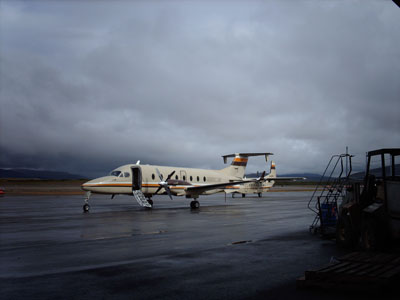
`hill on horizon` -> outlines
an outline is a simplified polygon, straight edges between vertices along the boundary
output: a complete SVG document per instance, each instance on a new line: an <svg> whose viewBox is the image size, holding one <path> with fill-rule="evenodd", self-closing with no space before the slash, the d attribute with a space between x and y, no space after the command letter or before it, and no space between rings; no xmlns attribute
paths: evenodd
<svg viewBox="0 0 400 300"><path fill-rule="evenodd" d="M319 181L321 177L321 175L320 174L310 173L291 173L289 174L277 174L277 177L304 177L307 179L304 181L314 181L312 182ZM262 173L260 171L259 173L254 173L246 174L244 175L248 178L256 178L260 177Z"/></svg>
<svg viewBox="0 0 400 300"><path fill-rule="evenodd" d="M365 171L361 171L363 172L357 172L350 175L350 178L356 180L363 180L365 176ZM370 174L372 174L378 177L381 177L382 171L382 169L380 168L374 168L370 170ZM396 164L395 167L395 172L398 177L400 174L400 164ZM391 168L390 166L386 166L385 169L386 176L391 173Z"/></svg>
<svg viewBox="0 0 400 300"><path fill-rule="evenodd" d="M42 170L24 169L0 169L0 178L15 178L38 179L56 180L75 179L86 179L85 176L75 174L71 174L67 172L57 171Z"/></svg>

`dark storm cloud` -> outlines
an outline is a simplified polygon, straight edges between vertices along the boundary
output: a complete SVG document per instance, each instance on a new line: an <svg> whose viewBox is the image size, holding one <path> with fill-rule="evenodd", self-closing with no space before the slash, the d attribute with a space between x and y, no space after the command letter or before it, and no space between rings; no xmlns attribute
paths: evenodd
<svg viewBox="0 0 400 300"><path fill-rule="evenodd" d="M379 147L400 147L399 94L400 10L389 1L356 1L342 2L304 1L225 2L162 1L142 2L117 1L112 4L104 1L72 2L26 2L3 1L0 22L1 135L0 142L0 166L61 169L77 173L94 174L140 159L143 163L218 168L223 167L220 155L235 152L274 152L279 172L303 171L320 172L331 155L344 151L346 145L357 155ZM254 159L249 167L252 172L266 167L262 159Z"/></svg>

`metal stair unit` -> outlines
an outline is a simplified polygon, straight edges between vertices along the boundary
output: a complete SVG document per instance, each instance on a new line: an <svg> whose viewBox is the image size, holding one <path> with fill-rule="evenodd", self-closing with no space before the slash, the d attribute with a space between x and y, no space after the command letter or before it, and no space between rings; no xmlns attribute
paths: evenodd
<svg viewBox="0 0 400 300"><path fill-rule="evenodd" d="M323 236L327 236L335 233L338 214L338 202L342 200L345 195L345 189L352 171L352 164L351 159L353 156L349 154L342 154L338 155L333 155L329 161L325 170L308 203L308 208L316 214L314 220L309 229L314 234L319 233ZM349 170L347 173L344 169L343 162L344 160L349 163ZM336 177L337 171L339 173Z"/></svg>
<svg viewBox="0 0 400 300"><path fill-rule="evenodd" d="M133 194L136 200L139 204L139 205L143 207L152 208L152 205L149 203L144 195L141 190L133 190Z"/></svg>

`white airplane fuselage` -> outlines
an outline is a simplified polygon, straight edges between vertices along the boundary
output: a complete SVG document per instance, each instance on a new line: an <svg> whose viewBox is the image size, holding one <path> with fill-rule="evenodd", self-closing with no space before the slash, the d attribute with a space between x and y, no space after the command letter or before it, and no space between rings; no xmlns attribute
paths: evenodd
<svg viewBox="0 0 400 300"><path fill-rule="evenodd" d="M262 182L258 182L246 183L240 185L236 185L232 188L227 190L228 193L250 194L261 194L265 192L268 192L270 188L272 188L275 182L273 181L266 181Z"/></svg>
<svg viewBox="0 0 400 300"><path fill-rule="evenodd" d="M120 167L111 172L112 175L101 177L87 182L82 185L82 189L93 193L104 194L132 194L132 190L139 189L148 197L154 194L159 187L160 179L156 170L157 168L165 181L168 175L175 171L170 179L175 183L169 185L171 192L175 195L185 195L185 189L189 186L198 186L222 183L225 182L232 182L242 180L243 176L240 172L229 172L230 167L220 170L212 170L191 168L159 166L153 165L141 165L129 164ZM207 191L202 194L211 194L223 191L223 189L216 189Z"/></svg>

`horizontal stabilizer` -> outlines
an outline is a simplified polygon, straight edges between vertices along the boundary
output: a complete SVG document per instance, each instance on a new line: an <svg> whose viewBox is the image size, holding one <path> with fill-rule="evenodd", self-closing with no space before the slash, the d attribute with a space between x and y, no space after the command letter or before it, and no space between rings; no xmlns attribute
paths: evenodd
<svg viewBox="0 0 400 300"><path fill-rule="evenodd" d="M273 153L235 153L233 154L223 155L224 162L226 165L227 161L227 158L230 157L240 157L245 158L243 157L260 156L265 156L267 162L269 154L270 155L273 155Z"/></svg>

